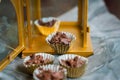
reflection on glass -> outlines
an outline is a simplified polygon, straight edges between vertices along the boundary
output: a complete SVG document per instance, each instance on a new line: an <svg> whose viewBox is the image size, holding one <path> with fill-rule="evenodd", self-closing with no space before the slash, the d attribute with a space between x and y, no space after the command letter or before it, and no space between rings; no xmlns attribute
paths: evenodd
<svg viewBox="0 0 120 80"><path fill-rule="evenodd" d="M11 2L9 1L11 0L2 0L0 4L0 61L3 59L9 54L17 47L19 42L18 41L18 33L17 20L16 13L14 8Z"/></svg>
<svg viewBox="0 0 120 80"><path fill-rule="evenodd" d="M42 8L41 7L42 11L42 17L56 17L63 21L77 21L77 17L78 13L77 15L78 8L77 10L78 0L41 0L41 4ZM74 12L76 13L73 13ZM72 14L69 14L70 13Z"/></svg>

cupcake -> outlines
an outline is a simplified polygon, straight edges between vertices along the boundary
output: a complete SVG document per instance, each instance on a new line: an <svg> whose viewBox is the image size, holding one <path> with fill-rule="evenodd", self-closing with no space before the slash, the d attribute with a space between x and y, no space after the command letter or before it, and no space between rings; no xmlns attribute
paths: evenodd
<svg viewBox="0 0 120 80"><path fill-rule="evenodd" d="M57 31L59 27L60 23L61 22L57 19L53 17L45 17L47 18L43 18L39 20L37 20L35 21L35 25L36 25L40 33L47 36L48 35L52 33Z"/></svg>
<svg viewBox="0 0 120 80"><path fill-rule="evenodd" d="M41 65L52 64L54 60L54 56L46 53L35 53L37 54L33 54L29 56L28 56L24 59L23 64L26 68L28 72L28 73L32 74L35 68L36 68Z"/></svg>
<svg viewBox="0 0 120 80"><path fill-rule="evenodd" d="M68 54L64 54L66 55L59 56L58 60L59 60L60 65L64 66L67 70L67 74L68 72L67 76L72 78L76 78L82 76L83 75L85 71L86 65L88 63L88 59L84 57L78 56L80 55Z"/></svg>
<svg viewBox="0 0 120 80"><path fill-rule="evenodd" d="M52 47L50 48L54 48L52 49L56 52L55 53L59 54L63 54L67 52L68 51L70 47L72 42L76 39L74 35L68 32L55 32L53 33L47 36L49 37L46 38L46 42Z"/></svg>
<svg viewBox="0 0 120 80"><path fill-rule="evenodd" d="M41 66L34 70L33 75L34 80L66 80L67 70L64 68L58 65L44 65L46 66Z"/></svg>

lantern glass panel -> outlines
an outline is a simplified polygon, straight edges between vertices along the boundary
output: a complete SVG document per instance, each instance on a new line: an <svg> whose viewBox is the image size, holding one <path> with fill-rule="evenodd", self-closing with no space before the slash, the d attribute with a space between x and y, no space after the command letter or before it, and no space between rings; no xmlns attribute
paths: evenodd
<svg viewBox="0 0 120 80"><path fill-rule="evenodd" d="M0 4L0 61L2 61L6 56L7 58L7 55L11 53L13 51L14 51L15 48L19 45L18 30L17 18L15 10L11 2L9 1L11 0L2 0Z"/></svg>
<svg viewBox="0 0 120 80"><path fill-rule="evenodd" d="M77 13L78 9L77 11L78 8L77 7L78 3L77 5L78 1L79 0L41 0L41 16L44 17L56 17L62 21L77 21L77 16L78 18L77 14L78 15ZM72 10L76 10L76 12L74 15L68 14L71 12L75 12ZM64 18L63 16L64 14Z"/></svg>

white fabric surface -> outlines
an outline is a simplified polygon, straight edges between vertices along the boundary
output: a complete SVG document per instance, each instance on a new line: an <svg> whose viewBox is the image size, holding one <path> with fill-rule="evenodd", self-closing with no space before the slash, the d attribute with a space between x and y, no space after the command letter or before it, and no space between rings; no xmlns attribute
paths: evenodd
<svg viewBox="0 0 120 80"><path fill-rule="evenodd" d="M70 80L120 80L120 62L119 64L120 58L120 34L120 20L117 19L114 15L110 14L106 8L106 7L103 1L101 0L89 0L89 23L91 31L92 44L93 44L94 51L94 55L89 57L89 63L87 67L86 73L81 78L75 79L67 79ZM22 63L22 58L21 60L18 56L11 64L6 67L6 69L1 72L0 73L0 80L32 80L32 76L30 76L24 73L25 72L22 67L21 65ZM68 12L59 17L61 19L64 17L68 18L70 20L74 20L76 16L70 17L66 16L76 14L77 7Z"/></svg>

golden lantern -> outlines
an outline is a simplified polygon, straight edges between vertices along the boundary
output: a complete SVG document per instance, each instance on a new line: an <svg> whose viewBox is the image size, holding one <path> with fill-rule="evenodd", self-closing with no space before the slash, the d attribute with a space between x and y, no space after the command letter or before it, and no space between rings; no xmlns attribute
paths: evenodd
<svg viewBox="0 0 120 80"><path fill-rule="evenodd" d="M13 47L7 46L8 47L12 49L12 50L4 59L0 60L0 70L4 69L21 51L22 53L22 57L29 56L27 55L33 54L39 52L46 52L51 54L55 53L54 52L50 46L45 42L45 36L39 34L37 30L38 29L34 27L34 21L43 17L41 11L41 0L10 0L14 8L16 13L18 26L17 25L18 33L18 42L19 42L17 46L13 49L11 48ZM78 0L78 17L77 21L61 21L59 30L57 31L66 31L71 32L76 35L76 40L73 44L74 47L70 49L67 53L74 54L76 54L87 57L93 54L93 52L90 35L90 30L88 24L88 0ZM26 20L23 19L26 17Z"/></svg>

